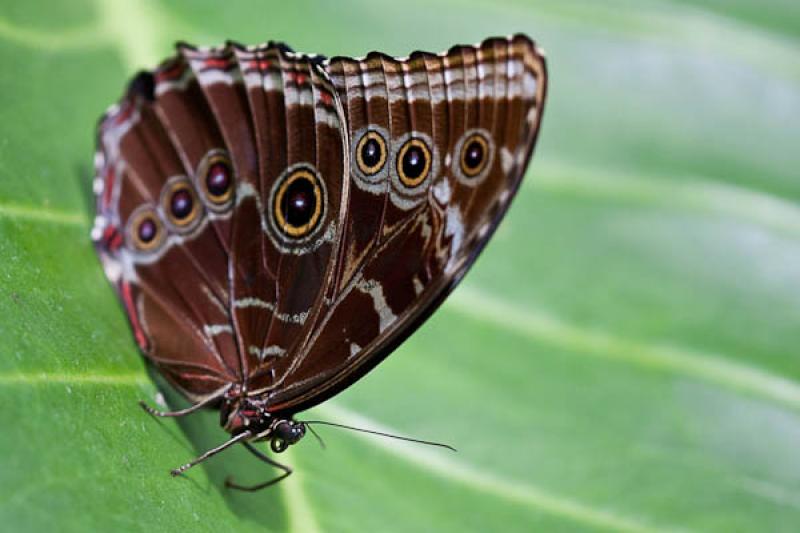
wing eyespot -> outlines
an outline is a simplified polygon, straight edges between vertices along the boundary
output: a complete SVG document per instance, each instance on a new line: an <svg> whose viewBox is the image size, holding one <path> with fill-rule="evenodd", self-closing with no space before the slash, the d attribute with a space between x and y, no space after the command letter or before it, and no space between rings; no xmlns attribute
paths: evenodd
<svg viewBox="0 0 800 533"><path fill-rule="evenodd" d="M386 142L383 136L375 130L370 130L363 135L357 145L356 150L356 161L360 171L366 176L373 176L382 170L386 162L388 154Z"/></svg>
<svg viewBox="0 0 800 533"><path fill-rule="evenodd" d="M469 177L476 177L485 168L489 149L487 141L480 134L475 134L464 142L461 153L460 162L462 172Z"/></svg>
<svg viewBox="0 0 800 533"><path fill-rule="evenodd" d="M397 174L402 184L411 189L416 187L423 183L430 173L432 164L432 158L431 151L427 144L420 138L412 137L407 140L400 149L397 156L396 167Z"/></svg>
<svg viewBox="0 0 800 533"><path fill-rule="evenodd" d="M301 164L290 167L273 187L270 202L270 220L273 226L282 238L291 242L306 239L313 235L320 227L325 213L326 193L323 182L314 168L309 165Z"/></svg>
<svg viewBox="0 0 800 533"><path fill-rule="evenodd" d="M136 251L144 253L149 253L154 252L162 246L166 237L166 231L163 222L153 207L149 205L145 205L136 209L131 215L128 220L126 235L128 246Z"/></svg>
<svg viewBox="0 0 800 533"><path fill-rule="evenodd" d="M463 134L456 144L454 153L456 162L453 166L453 171L458 180L465 185L474 186L482 182L489 174L495 155L495 145L489 132L483 129L472 129Z"/></svg>
<svg viewBox="0 0 800 533"><path fill-rule="evenodd" d="M392 204L403 210L413 209L425 200L429 185L439 176L440 168L440 157L435 144L429 135L423 132L414 130L404 134L392 140L391 170L390 174L391 182L389 193Z"/></svg>
<svg viewBox="0 0 800 533"><path fill-rule="evenodd" d="M233 204L236 182L232 165L227 153L222 150L217 149L209 152L201 162L196 173L195 180L199 190L202 191L204 202L209 209L216 212L223 212L230 208Z"/></svg>
<svg viewBox="0 0 800 533"><path fill-rule="evenodd" d="M166 220L171 229L179 233L187 233L196 227L200 220L202 212L202 207L198 197L188 178L184 176L176 176L167 181L161 193L161 209L166 216Z"/></svg>
<svg viewBox="0 0 800 533"><path fill-rule="evenodd" d="M387 187L386 183L391 165L389 161L391 156L388 132L379 126L371 124L355 132L352 137L353 141L350 145L351 177L354 184L361 190L378 195L385 193Z"/></svg>

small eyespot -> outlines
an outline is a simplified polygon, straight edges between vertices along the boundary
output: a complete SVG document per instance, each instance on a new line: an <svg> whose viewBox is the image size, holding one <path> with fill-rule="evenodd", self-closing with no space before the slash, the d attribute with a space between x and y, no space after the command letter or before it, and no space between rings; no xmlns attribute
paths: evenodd
<svg viewBox="0 0 800 533"><path fill-rule="evenodd" d="M202 208L195 192L188 179L182 176L177 176L170 179L163 188L161 196L161 205L169 225L179 232L191 231L199 220Z"/></svg>
<svg viewBox="0 0 800 533"><path fill-rule="evenodd" d="M433 139L424 131L412 130L392 139L391 153L390 176L389 199L393 205L405 211L412 209L424 202L428 194L429 187L440 175L441 156Z"/></svg>
<svg viewBox="0 0 800 533"><path fill-rule="evenodd" d="M199 190L201 190L206 204L210 209L216 212L224 211L232 205L235 188L235 180L231 162L223 150L211 150L199 165L196 176L196 182Z"/></svg>
<svg viewBox="0 0 800 533"><path fill-rule="evenodd" d="M479 174L486 165L489 148L486 140L479 134L474 134L464 142L461 154L460 161L462 172L469 177L473 177Z"/></svg>
<svg viewBox="0 0 800 533"><path fill-rule="evenodd" d="M379 133L373 130L368 132L362 136L356 148L356 161L361 172L366 176L371 176L381 171L385 164L387 157L387 149L385 140Z"/></svg>
<svg viewBox="0 0 800 533"><path fill-rule="evenodd" d="M129 218L127 235L128 245L140 252L151 252L157 249L163 242L165 238L165 230L163 224L154 209L149 206L142 206L133 212Z"/></svg>
<svg viewBox="0 0 800 533"><path fill-rule="evenodd" d="M459 139L455 148L458 164L454 166L454 173L459 180L466 185L473 186L481 182L489 173L494 156L494 144L488 132L482 129L475 129L467 132Z"/></svg>
<svg viewBox="0 0 800 533"><path fill-rule="evenodd" d="M430 172L431 166L431 154L430 150L425 142L418 138L410 138L401 148L397 157L397 173L401 181L406 187L413 188L421 184L427 177Z"/></svg>
<svg viewBox="0 0 800 533"><path fill-rule="evenodd" d="M387 179L390 171L392 154L390 152L389 133L383 128L373 123L360 129L353 134L350 148L351 174L352 181L359 189L374 194L384 194L387 189Z"/></svg>
<svg viewBox="0 0 800 533"><path fill-rule="evenodd" d="M325 191L321 181L314 169L307 165L296 165L286 172L273 189L271 204L272 218L276 229L286 238L293 240L301 239L308 236L317 229L323 217L325 205Z"/></svg>

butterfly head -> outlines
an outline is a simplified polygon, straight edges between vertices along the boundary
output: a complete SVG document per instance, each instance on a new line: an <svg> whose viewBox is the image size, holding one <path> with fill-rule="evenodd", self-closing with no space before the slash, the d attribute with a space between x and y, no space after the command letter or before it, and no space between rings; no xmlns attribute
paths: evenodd
<svg viewBox="0 0 800 533"><path fill-rule="evenodd" d="M274 453L280 453L284 451L291 445L296 443L305 436L306 428L304 423L286 419L275 421L270 437L270 447Z"/></svg>

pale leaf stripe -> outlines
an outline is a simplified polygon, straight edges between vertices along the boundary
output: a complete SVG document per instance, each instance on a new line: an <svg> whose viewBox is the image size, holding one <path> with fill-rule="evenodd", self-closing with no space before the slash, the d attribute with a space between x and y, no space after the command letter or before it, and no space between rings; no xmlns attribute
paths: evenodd
<svg viewBox="0 0 800 533"><path fill-rule="evenodd" d="M475 490L584 525L616 531L639 532L665 531L670 530L653 526L635 518L624 516L616 511L595 507L570 498L554 494L547 489L530 483L507 480L483 471L458 459L458 455L445 451L434 451L420 445L354 432L352 434L404 461L449 481L456 482ZM344 424L392 434L402 434L402 432L382 425L373 420L328 402L314 409L327 419Z"/></svg>
<svg viewBox="0 0 800 533"><path fill-rule="evenodd" d="M663 344L654 344L624 337L597 329L591 329L570 324L530 305L523 306L512 304L469 286L462 286L447 301L445 309L465 315L535 341L545 343L583 355L629 363L644 367L666 371L703 380L730 388L749 392L794 409L800 409L800 385L794 381L753 366L735 360L729 356Z"/></svg>

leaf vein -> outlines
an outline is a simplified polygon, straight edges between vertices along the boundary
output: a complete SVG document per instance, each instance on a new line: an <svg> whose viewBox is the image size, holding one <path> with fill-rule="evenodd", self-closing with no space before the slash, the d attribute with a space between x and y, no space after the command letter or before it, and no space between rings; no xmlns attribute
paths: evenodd
<svg viewBox="0 0 800 533"><path fill-rule="evenodd" d="M512 333L574 352L578 354L629 363L638 366L681 374L730 388L749 392L791 408L800 410L800 383L759 368L734 361L731 357L682 347L650 343L615 335L598 329L589 329L565 322L541 310L533 309L529 304L525 307L517 306L468 286L462 286L446 302L445 309L488 323Z"/></svg>
<svg viewBox="0 0 800 533"><path fill-rule="evenodd" d="M9 204L0 204L0 218L4 218L48 223L67 226L86 226L86 217L80 213L76 212L63 211L44 207L29 206Z"/></svg>
<svg viewBox="0 0 800 533"><path fill-rule="evenodd" d="M396 457L450 481L457 482L472 489L536 509L542 512L570 520L584 525L617 531L636 532L666 531L664 529L649 525L640 519L624 516L614 511L591 506L570 498L554 494L546 488L531 484L505 480L491 474L483 472L471 465L450 458L443 452L435 452L407 443L390 439L381 439L360 433L352 433L357 437L383 449ZM329 402L314 409L326 416L341 423L357 427L364 427L391 434L403 434L398 430L381 425L375 421Z"/></svg>

